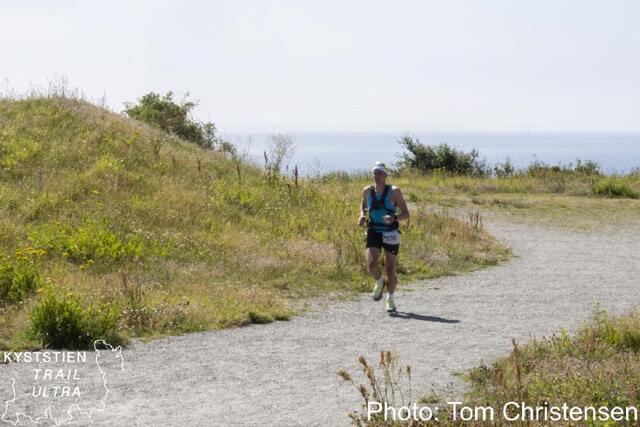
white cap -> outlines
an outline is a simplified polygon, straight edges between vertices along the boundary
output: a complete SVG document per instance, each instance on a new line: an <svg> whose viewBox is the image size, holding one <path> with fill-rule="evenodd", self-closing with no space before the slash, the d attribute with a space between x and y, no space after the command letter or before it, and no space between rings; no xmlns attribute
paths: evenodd
<svg viewBox="0 0 640 427"><path fill-rule="evenodd" d="M383 162L376 162L373 168L372 167L372 172L377 170L382 172L386 175L388 175L388 172L386 166Z"/></svg>

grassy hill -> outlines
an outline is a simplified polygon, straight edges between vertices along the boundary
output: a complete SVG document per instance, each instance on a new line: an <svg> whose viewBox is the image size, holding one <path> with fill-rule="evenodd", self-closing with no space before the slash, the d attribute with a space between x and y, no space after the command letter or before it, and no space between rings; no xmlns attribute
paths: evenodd
<svg viewBox="0 0 640 427"><path fill-rule="evenodd" d="M342 296L370 290L363 255L363 229L356 227L361 182L341 184L339 177L300 181L267 174L262 169L226 154L204 149L136 121L76 99L45 97L19 100L0 99L0 319L0 349L49 346L83 347L94 337L110 336L113 340L220 328L285 319L299 311L303 300L328 294ZM409 226L403 230L404 247L400 261L401 280L442 275L498 262L509 254L474 220L460 220L444 212L417 207Z"/></svg>

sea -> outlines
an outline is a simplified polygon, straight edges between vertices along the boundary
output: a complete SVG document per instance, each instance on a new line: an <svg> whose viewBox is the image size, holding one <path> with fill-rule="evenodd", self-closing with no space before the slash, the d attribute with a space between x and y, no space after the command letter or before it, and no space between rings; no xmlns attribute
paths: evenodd
<svg viewBox="0 0 640 427"><path fill-rule="evenodd" d="M517 168L524 168L536 161L551 165L575 165L578 159L584 162L590 160L598 163L602 171L608 174L624 174L640 168L640 133L592 133L496 132L492 133L478 132L423 132L419 133L306 131L283 133L291 139L293 148L290 157L286 163L290 172L297 165L301 176L315 176L337 171L356 173L367 171L377 160L392 166L399 161L403 148L398 141L405 135L410 135L424 144L433 145L444 143L464 151L477 150L479 154L490 166L508 160ZM257 164L264 165L264 151L269 149L274 134L243 132L222 132L222 137L235 144L241 154Z"/></svg>

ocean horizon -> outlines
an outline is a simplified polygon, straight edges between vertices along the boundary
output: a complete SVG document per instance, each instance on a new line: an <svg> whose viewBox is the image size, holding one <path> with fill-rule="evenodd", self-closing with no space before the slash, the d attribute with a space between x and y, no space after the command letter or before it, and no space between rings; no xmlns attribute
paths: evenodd
<svg viewBox="0 0 640 427"><path fill-rule="evenodd" d="M398 142L403 135L410 135L429 145L446 143L455 148L467 151L475 149L479 152L480 158L486 160L489 165L506 162L507 157L516 168L521 169L536 161L551 165L561 165L576 164L578 159L596 161L600 166L602 171L608 174L625 174L640 167L640 133L612 132L419 132L412 133L385 132L292 131L283 133L293 136L294 154L288 163L290 170L296 165L303 176L311 176L337 171L356 173L369 170L374 161L382 161L390 165L395 165L403 149ZM254 163L262 165L264 161L263 154L270 144L272 133L258 132L230 132L221 132L221 136L231 142Z"/></svg>

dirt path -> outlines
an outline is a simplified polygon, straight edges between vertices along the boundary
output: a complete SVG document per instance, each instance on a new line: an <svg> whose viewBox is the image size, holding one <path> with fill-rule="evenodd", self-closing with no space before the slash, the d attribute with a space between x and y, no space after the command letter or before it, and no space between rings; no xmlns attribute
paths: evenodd
<svg viewBox="0 0 640 427"><path fill-rule="evenodd" d="M331 426L348 424L347 413L360 406L358 393L334 374L340 367L356 373L359 354L376 361L380 350L392 350L399 353L401 363L413 366L414 394L435 390L443 396L461 396L466 387L451 374L510 351L510 337L523 341L533 336L547 335L561 327L574 328L590 316L595 300L615 312L625 311L638 301L640 262L640 232L584 233L494 222L487 227L502 241L512 246L517 257L503 265L455 277L447 277L414 284L409 291L402 283L396 299L401 316L392 319L385 314L383 302L374 303L364 294L359 300L334 304L325 309L285 322L163 339L147 344L136 344L124 352L125 372L112 376L106 413L93 415L94 425L217 425Z"/></svg>

